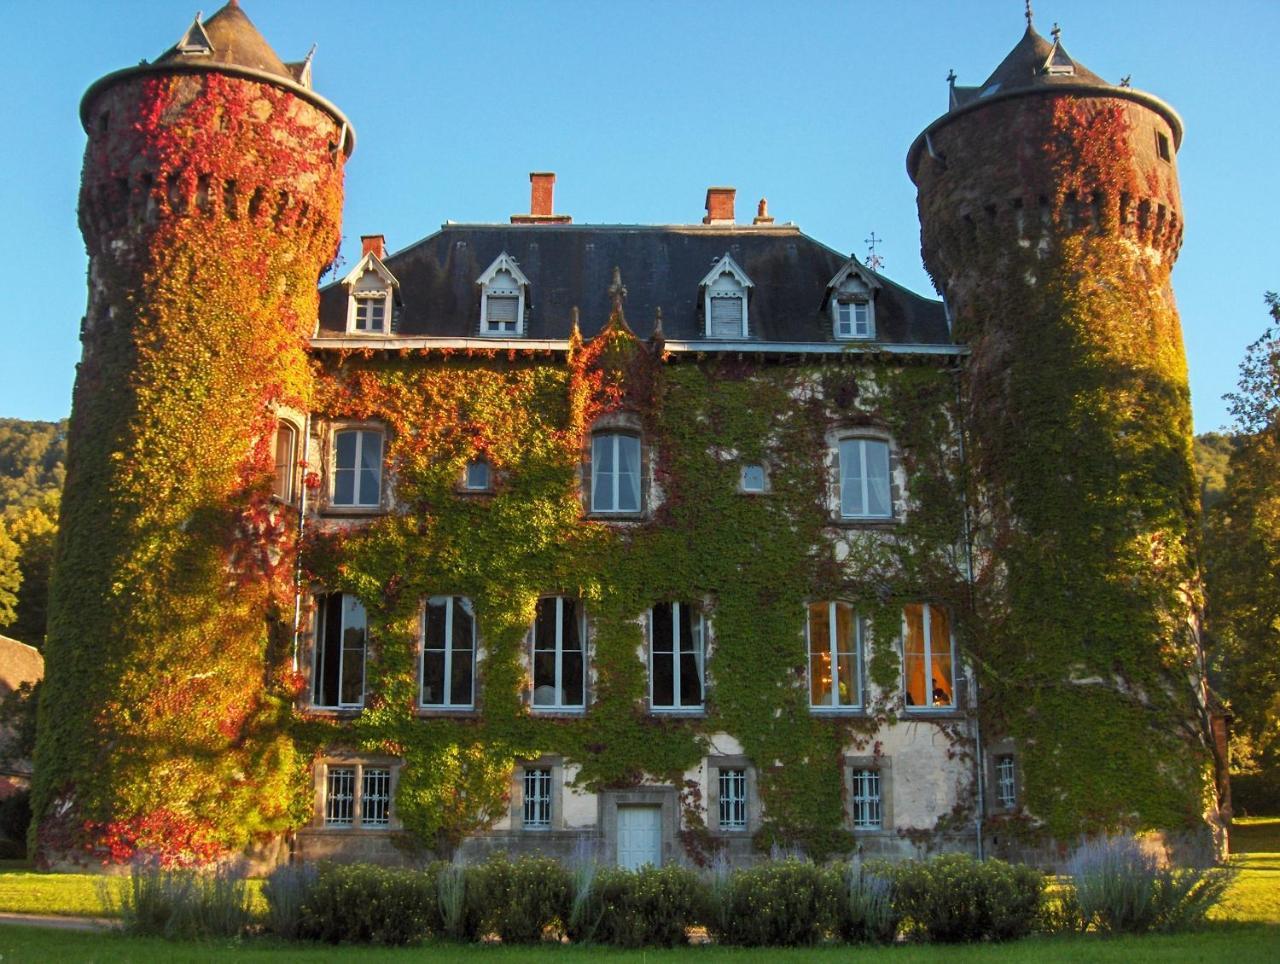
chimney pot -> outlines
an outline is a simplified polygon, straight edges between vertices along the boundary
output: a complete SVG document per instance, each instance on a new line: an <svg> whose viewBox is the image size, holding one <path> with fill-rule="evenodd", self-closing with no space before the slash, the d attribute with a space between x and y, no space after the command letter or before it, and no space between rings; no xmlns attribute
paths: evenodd
<svg viewBox="0 0 1280 964"><path fill-rule="evenodd" d="M757 214L753 220L753 225L766 225L773 224L775 220L768 212L767 198L761 198L758 204Z"/></svg>
<svg viewBox="0 0 1280 964"><path fill-rule="evenodd" d="M385 236L381 234L361 235L362 249L362 256L372 253L381 260L385 258Z"/></svg>
<svg viewBox="0 0 1280 964"><path fill-rule="evenodd" d="M706 195L705 209L707 213L703 220L704 224L716 225L733 224L735 220L734 206L736 191L735 187L708 187Z"/></svg>

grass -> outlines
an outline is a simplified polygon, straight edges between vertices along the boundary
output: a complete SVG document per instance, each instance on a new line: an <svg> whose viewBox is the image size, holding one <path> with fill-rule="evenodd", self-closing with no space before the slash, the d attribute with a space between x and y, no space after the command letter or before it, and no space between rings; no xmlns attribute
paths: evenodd
<svg viewBox="0 0 1280 964"><path fill-rule="evenodd" d="M1220 905L1211 912L1211 920L1220 921L1280 924L1280 817L1255 818L1236 820L1230 835L1231 848L1235 856L1232 861L1240 868L1240 875ZM1280 946L1275 955L1280 959Z"/></svg>

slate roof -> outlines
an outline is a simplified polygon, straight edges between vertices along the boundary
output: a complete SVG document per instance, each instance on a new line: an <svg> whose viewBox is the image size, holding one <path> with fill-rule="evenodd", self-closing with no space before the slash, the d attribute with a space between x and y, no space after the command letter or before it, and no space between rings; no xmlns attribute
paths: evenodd
<svg viewBox="0 0 1280 964"><path fill-rule="evenodd" d="M749 296L749 342L834 342L833 327L827 300L827 285L849 259L790 226L766 227L591 225L486 225L446 224L440 231L382 260L401 283L393 333L402 336L471 337L479 335L480 290L475 281L503 252L513 257L529 280L525 338L560 339L569 337L573 307L579 307L581 333L589 339L605 325L612 305L608 290L615 265L628 292L623 307L629 327L642 339L651 336L656 308L661 307L666 340L705 340L701 281L721 257L728 252L754 283ZM948 345L952 343L941 302L921 297L876 274L881 285L874 304L878 343ZM345 332L348 290L339 282L321 290L319 335L331 337Z"/></svg>
<svg viewBox="0 0 1280 964"><path fill-rule="evenodd" d="M294 72L285 65L234 0L201 23L214 49L212 54L200 56L217 64L243 67L263 71L293 81L297 79ZM179 62L189 59L189 55L182 54L176 44L156 59L155 64Z"/></svg>

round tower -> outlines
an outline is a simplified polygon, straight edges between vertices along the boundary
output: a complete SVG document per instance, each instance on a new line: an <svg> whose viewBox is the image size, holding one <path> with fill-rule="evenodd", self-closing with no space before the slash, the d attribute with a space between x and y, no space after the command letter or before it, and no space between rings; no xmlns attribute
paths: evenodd
<svg viewBox="0 0 1280 964"><path fill-rule="evenodd" d="M70 425L67 475L53 584L33 802L38 853L53 861L71 854L117 862L148 851L176 861L204 861L292 825L307 776L284 729L292 694L288 658L292 613L293 486L273 492L278 460L292 481L298 455L278 447L278 421L309 411L310 375L306 349L317 315L317 280L336 254L340 230L343 166L355 140L343 113L310 89L310 60L284 64L233 0L206 21L196 20L177 44L154 61L106 75L88 89L80 107L87 140L78 213L89 256L89 294Z"/></svg>
<svg viewBox="0 0 1280 964"><path fill-rule="evenodd" d="M964 377L964 412L973 486L976 598L973 644L982 671L984 736L989 744L1011 747L1018 765L1018 803L1006 812L1060 839L1120 827L1200 830L1214 806L1201 653L1198 636L1197 514L1186 363L1169 275L1181 242L1182 220L1175 156L1182 137L1181 119L1166 103L1127 84L1110 85L1067 55L1056 26L1049 41L1034 31L1028 7L1027 32L986 81L976 88L951 85L949 109L918 137L908 153L908 171L917 187L924 262L950 311L955 338L972 349Z"/></svg>

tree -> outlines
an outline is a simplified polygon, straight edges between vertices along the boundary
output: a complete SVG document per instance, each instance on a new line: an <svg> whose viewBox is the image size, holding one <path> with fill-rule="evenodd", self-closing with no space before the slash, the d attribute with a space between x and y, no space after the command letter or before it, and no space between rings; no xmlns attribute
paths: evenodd
<svg viewBox="0 0 1280 964"><path fill-rule="evenodd" d="M21 585L21 572L18 561L20 552L17 544L9 535L2 524L0 524L0 627L4 627L13 621L16 615L18 600L18 591Z"/></svg>
<svg viewBox="0 0 1280 964"><path fill-rule="evenodd" d="M1280 768L1280 297L1270 292L1265 296L1273 322L1248 349L1241 365L1238 391L1227 396L1239 431L1236 448L1230 457L1225 496L1209 513L1205 544L1208 593L1208 624L1212 636L1215 679L1230 702L1235 718L1237 765Z"/></svg>
<svg viewBox="0 0 1280 964"><path fill-rule="evenodd" d="M10 509L8 518L0 522L18 551L17 562L21 577L21 586L14 611L5 633L38 648L42 648L46 631L49 579L56 536L60 494L57 490L45 494L21 510ZM6 621L0 616L0 626Z"/></svg>

